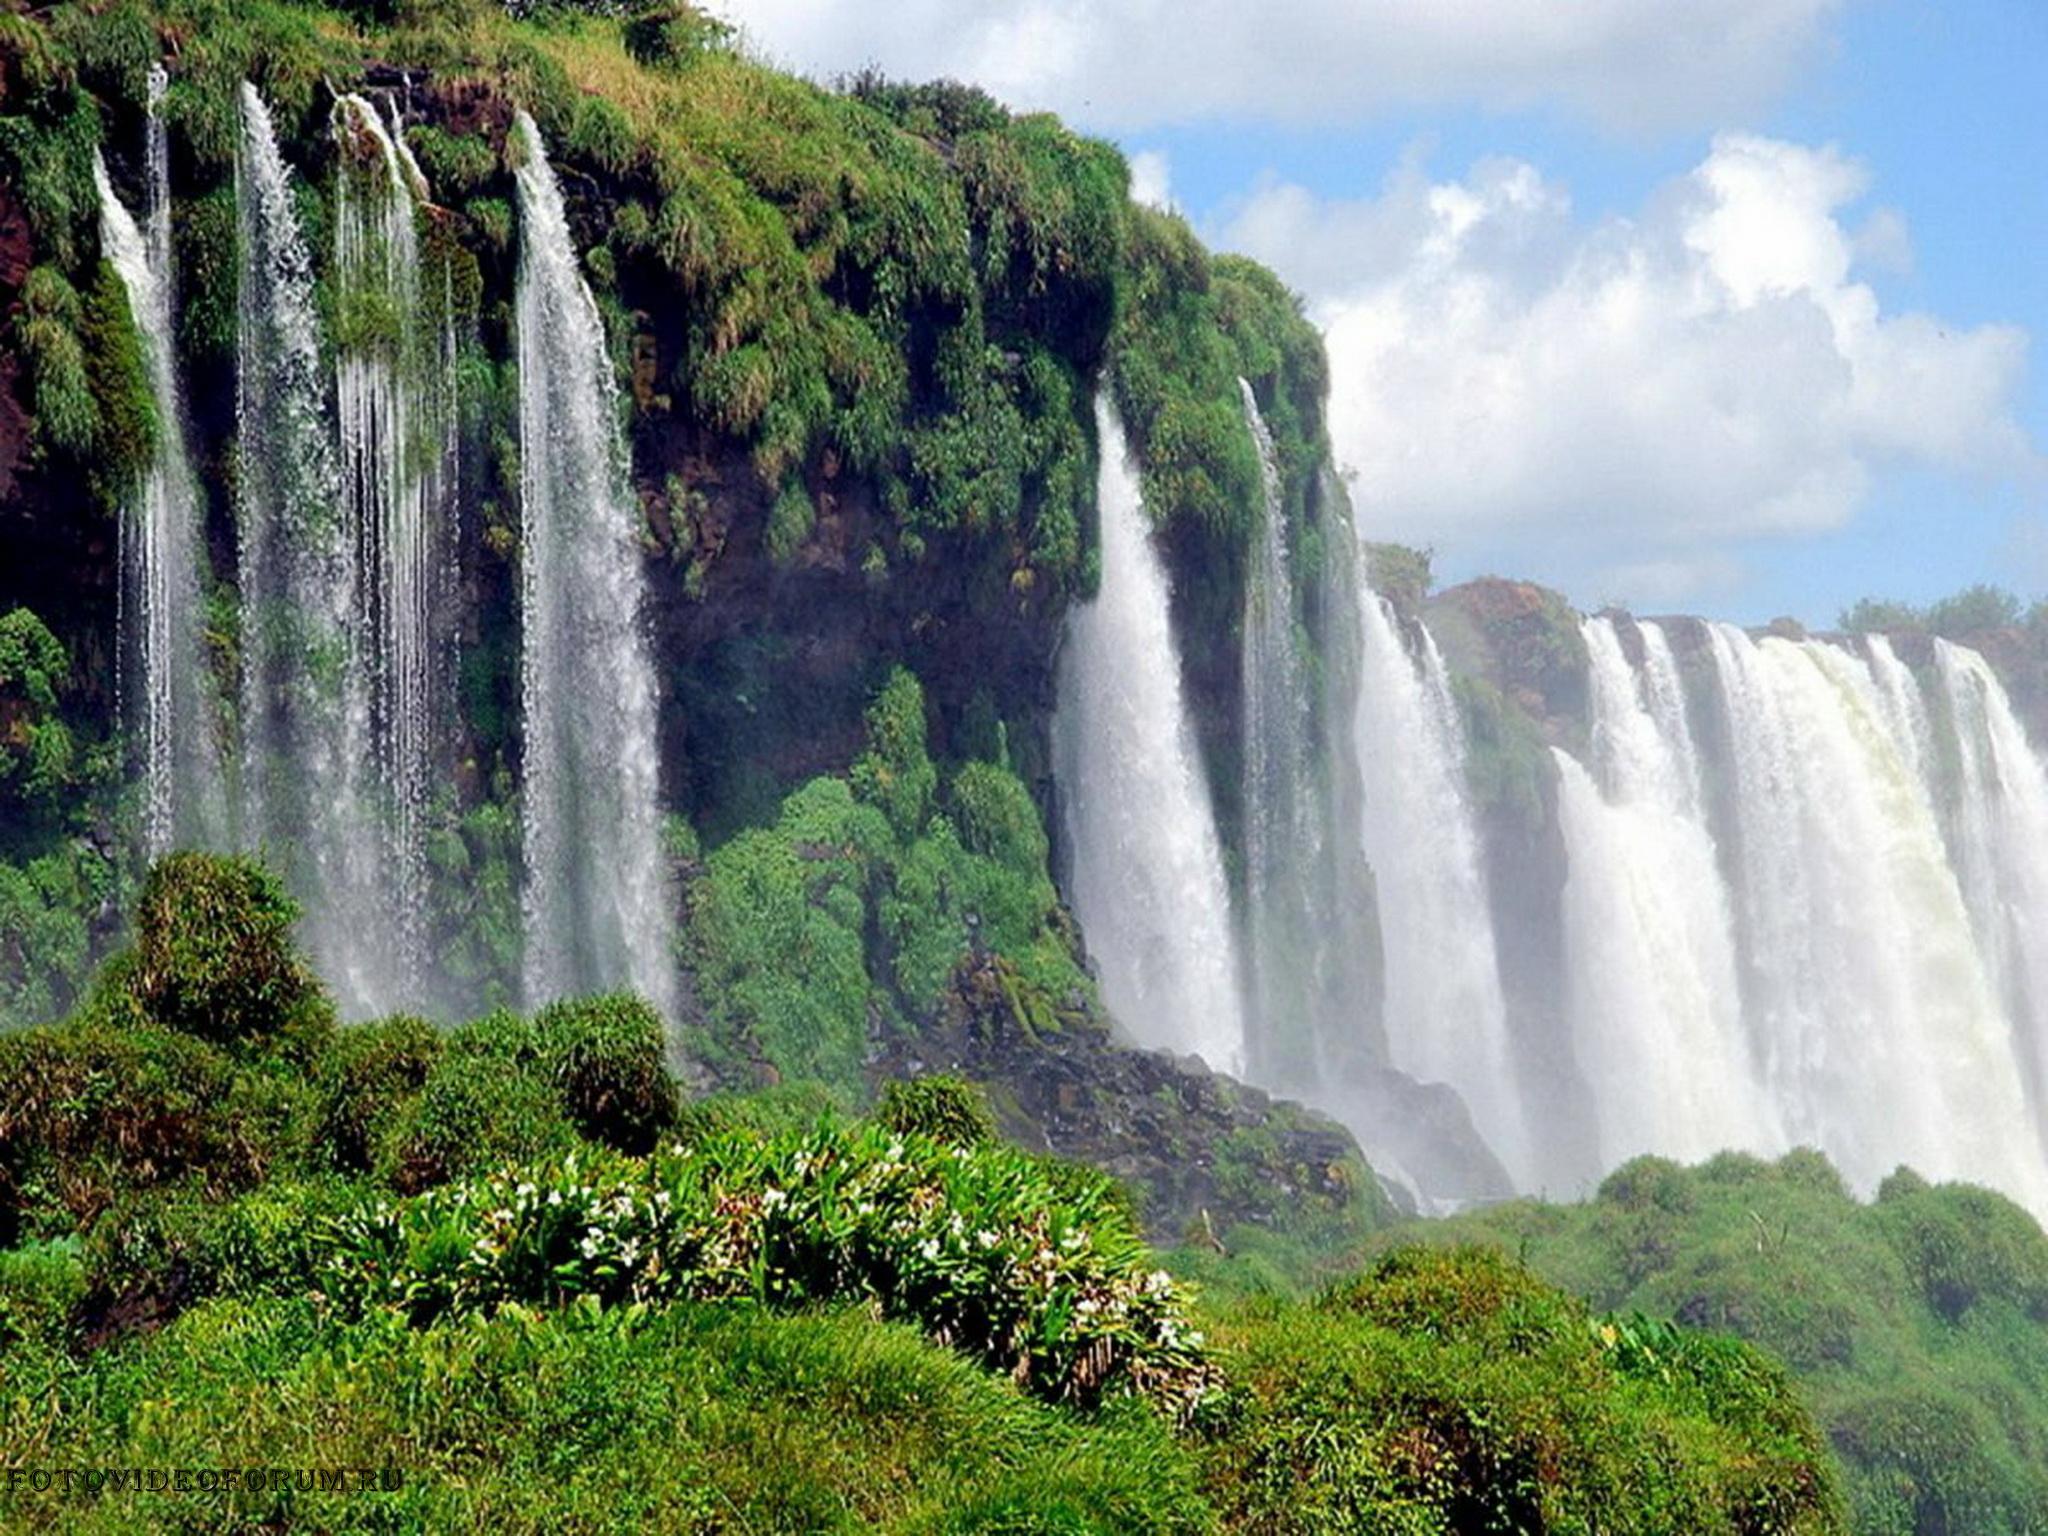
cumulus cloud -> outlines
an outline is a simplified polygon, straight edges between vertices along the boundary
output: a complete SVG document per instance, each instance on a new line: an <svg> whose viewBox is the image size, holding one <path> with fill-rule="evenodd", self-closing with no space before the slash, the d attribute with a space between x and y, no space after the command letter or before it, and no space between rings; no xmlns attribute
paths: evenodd
<svg viewBox="0 0 2048 1536"><path fill-rule="evenodd" d="M1351 122L1390 107L1473 103L1493 109L1556 107L1607 125L1632 130L1711 125L1765 102L1825 39L1828 22L1847 0L1304 0L1256 6L1240 0L895 0L885 7L856 0L720 0L719 7L766 54L793 67L827 75L875 64L894 75L970 79L1020 107L1051 108L1089 126L1120 132L1217 116L1292 122Z"/></svg>
<svg viewBox="0 0 2048 1536"><path fill-rule="evenodd" d="M1171 175L1169 159L1163 151L1141 150L1128 156L1130 197L1135 201L1167 212L1176 211L1176 206L1171 193Z"/></svg>
<svg viewBox="0 0 2048 1536"><path fill-rule="evenodd" d="M1666 603L1727 589L1739 576L1732 551L1745 540L1822 533L1848 521L1883 467L1904 463L1972 473L2013 473L2035 461L2012 410L2027 338L2011 326L1963 328L1920 313L1887 314L1859 272L1874 238L1843 223L1867 187L1862 167L1833 150L1729 134L1689 174L1657 190L1637 214L1588 224L1576 219L1567 193L1520 160L1485 161L1460 181L1436 182L1412 159L1395 170L1376 199L1332 203L1285 184L1259 188L1224 232L1224 242L1263 259L1311 296L1332 356L1332 437L1364 519L1383 536L1435 545L1465 562L1495 558L1571 581L1577 596ZM1894 214L1874 240L1891 254L1910 247Z"/></svg>

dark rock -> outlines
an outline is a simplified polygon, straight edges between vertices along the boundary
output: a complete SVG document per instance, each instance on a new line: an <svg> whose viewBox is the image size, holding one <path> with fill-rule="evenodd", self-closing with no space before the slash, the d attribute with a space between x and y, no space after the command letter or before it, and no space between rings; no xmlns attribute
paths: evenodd
<svg viewBox="0 0 2048 1536"><path fill-rule="evenodd" d="M997 959L985 958L961 967L942 1015L922 1031L890 1040L870 1068L875 1082L945 1072L984 1085L1004 1135L1026 1147L1097 1167L1114 1175L1141 1196L1144 1225L1153 1239L1169 1242L1249 1225L1290 1234L1367 1232L1394 1214L1350 1132L1323 1115L1241 1084L1198 1059L1120 1045L1102 1023L1084 1011L1067 1011L1058 1030L1033 1029L1012 1012Z"/></svg>

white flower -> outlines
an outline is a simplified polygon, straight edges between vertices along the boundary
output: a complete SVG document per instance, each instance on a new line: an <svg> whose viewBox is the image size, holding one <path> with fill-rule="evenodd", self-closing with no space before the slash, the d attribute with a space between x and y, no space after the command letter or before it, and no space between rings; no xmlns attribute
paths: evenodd
<svg viewBox="0 0 2048 1536"><path fill-rule="evenodd" d="M780 1188L770 1187L763 1192L762 1199L763 1206L770 1210L777 1209L787 1202L787 1193Z"/></svg>
<svg viewBox="0 0 2048 1536"><path fill-rule="evenodd" d="M1000 1240L997 1233L988 1229L983 1229L976 1234L980 1245L985 1249L991 1249L997 1246Z"/></svg>
<svg viewBox="0 0 2048 1536"><path fill-rule="evenodd" d="M937 1238L927 1238L920 1246L920 1251L926 1260L936 1260L940 1251L940 1246Z"/></svg>
<svg viewBox="0 0 2048 1536"><path fill-rule="evenodd" d="M547 1199L547 1203L552 1206L559 1206L562 1201L562 1196L561 1192L558 1188L549 1190Z"/></svg>

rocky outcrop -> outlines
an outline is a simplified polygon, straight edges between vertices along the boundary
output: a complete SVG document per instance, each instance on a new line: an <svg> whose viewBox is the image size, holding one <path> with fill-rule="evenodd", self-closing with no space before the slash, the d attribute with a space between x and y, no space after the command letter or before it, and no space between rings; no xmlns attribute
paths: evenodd
<svg viewBox="0 0 2048 1536"><path fill-rule="evenodd" d="M1158 1241L1214 1236L1227 1244L1232 1229L1249 1227L1320 1242L1365 1233L1391 1219L1395 1210L1347 1130L1323 1115L1241 1084L1194 1058L1131 1048L1116 1042L1107 1026L1086 1012L1062 1011L1057 1020L1032 1022L1018 1004L1014 980L1000 960L985 957L961 967L940 1017L915 1034L889 1038L869 1067L875 1082L943 1073L964 1077L986 1088L1004 1134L1019 1144L1104 1169L1139 1193L1146 1230Z"/></svg>

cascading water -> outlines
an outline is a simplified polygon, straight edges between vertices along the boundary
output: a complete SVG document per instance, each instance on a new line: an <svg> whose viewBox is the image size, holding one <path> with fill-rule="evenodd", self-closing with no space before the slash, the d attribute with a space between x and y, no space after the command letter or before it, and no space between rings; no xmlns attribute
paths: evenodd
<svg viewBox="0 0 2048 1536"><path fill-rule="evenodd" d="M346 94L336 101L332 122L339 164L335 210L336 394L344 514L356 569L351 655L369 702L372 763L380 800L380 867L398 948L386 958L386 973L406 995L417 997L425 958L427 813L441 747L437 734L448 683L447 647L434 618L452 584L451 393L441 329L432 325L424 301L415 203L426 200L426 184L366 99Z"/></svg>
<svg viewBox="0 0 2048 1536"><path fill-rule="evenodd" d="M1242 641L1243 735L1242 814L1246 904L1247 1058L1259 1079L1299 1090L1316 1078L1319 959L1319 940L1334 924L1316 921L1314 883L1324 851L1317 785L1310 758L1311 718L1308 684L1296 640L1294 591L1280 473L1272 440L1249 382L1239 379L1246 418L1259 453L1263 485L1258 564L1249 596Z"/></svg>
<svg viewBox="0 0 2048 1536"><path fill-rule="evenodd" d="M1170 621L1167 576L1153 544L1123 429L1106 397L1097 397L1101 585L1097 599L1072 611L1064 641L1054 734L1070 858L1072 902L1088 936L1108 1008L1141 1044L1199 1054L1214 1068L1237 1070L1244 1056L1240 972L1220 849L1207 785L1185 706Z"/></svg>
<svg viewBox="0 0 2048 1536"><path fill-rule="evenodd" d="M659 804L656 682L643 619L644 590L639 511L630 483L611 361L597 305L580 273L561 193L533 121L522 112L515 127L523 158L516 175L522 222L517 297L523 553L525 984L530 1005L573 993L629 985L674 1017L673 900L664 864Z"/></svg>
<svg viewBox="0 0 2048 1536"><path fill-rule="evenodd" d="M1353 726L1364 789L1361 841L1376 878L1384 960L1386 1036L1392 1065L1423 1080L1447 1083L1460 1091L1478 1128L1519 1187L1531 1187L1534 1162L1510 1043L1476 820L1465 782L1463 727L1444 663L1426 626L1414 624L1415 650L1403 641L1403 626L1386 599L1366 585L1361 571L1362 656Z"/></svg>
<svg viewBox="0 0 2048 1536"><path fill-rule="evenodd" d="M124 286L143 347L158 423L157 448L120 529L123 634L120 638L126 712L142 753L142 841L151 859L174 846L220 846L227 836L225 786L220 753L218 700L206 645L202 605L204 554L199 498L184 446L184 417L177 377L174 341L167 140L161 113L167 76L154 65L148 81L146 234L120 203L98 153L94 159L103 248Z"/></svg>
<svg viewBox="0 0 2048 1536"><path fill-rule="evenodd" d="M1865 1191L1901 1161L1934 1178L1970 1178L1999 1187L2037 1210L2048 1210L2048 1174L2025 1099L2015 1043L1942 840L1932 800L1873 671L1836 646L1771 637L1757 643L1733 626L1715 625L1708 647L1731 759L1735 891L1743 940L1745 1013L1769 1095L1789 1140L1819 1145Z"/></svg>
<svg viewBox="0 0 2048 1536"><path fill-rule="evenodd" d="M2032 748L1999 680L1981 654L1939 639L1934 644L1936 668L1956 746L1955 818L1952 838L1974 922L2000 990L2027 1076L2037 1124L2048 1126L2048 775Z"/></svg>
<svg viewBox="0 0 2048 1536"><path fill-rule="evenodd" d="M268 109L252 85L243 83L235 183L240 237L237 398L239 563L242 612L243 839L284 863L288 880L305 905L308 944L349 1016L370 1016L405 999L393 959L404 947L381 867L383 843L370 777L371 698L357 639L358 572L331 430L313 265Z"/></svg>
<svg viewBox="0 0 2048 1536"><path fill-rule="evenodd" d="M1583 625L1590 667L1594 775L1572 757L1558 751L1560 818L1568 865L1563 901L1568 1003L1577 1057L1597 1110L1601 1161L1609 1167L1644 1151L1696 1160L1726 1146L1771 1151L1783 1141L1755 1069L1742 1017L1732 913L1712 837L1701 816L1701 783L1680 677L1662 629L1643 624L1644 671L1632 669L1613 622L1596 617Z"/></svg>

